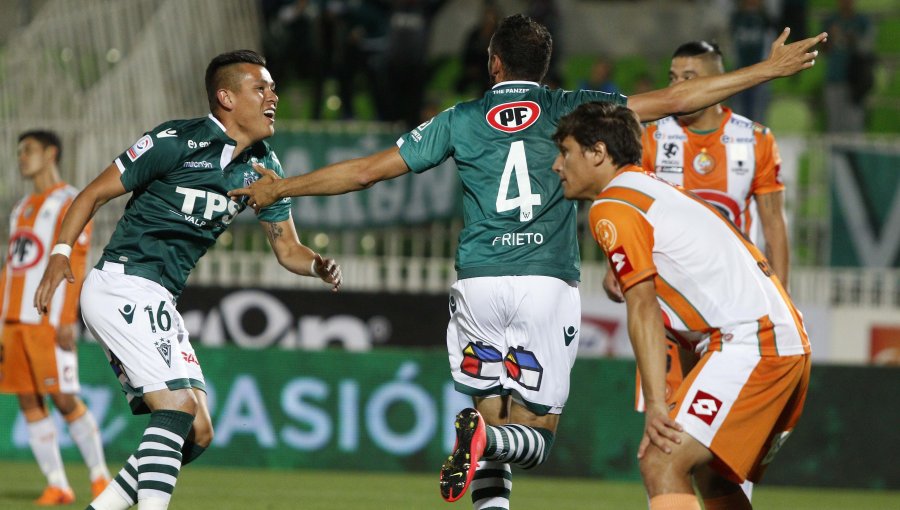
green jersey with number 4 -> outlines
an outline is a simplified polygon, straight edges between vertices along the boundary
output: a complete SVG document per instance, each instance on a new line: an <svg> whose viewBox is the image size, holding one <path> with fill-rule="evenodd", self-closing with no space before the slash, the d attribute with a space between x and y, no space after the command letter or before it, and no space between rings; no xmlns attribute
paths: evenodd
<svg viewBox="0 0 900 510"><path fill-rule="evenodd" d="M465 224L459 239L456 262L458 278L515 275L539 275L571 280L580 279L580 258L576 233L576 203L564 199L558 176L551 169L559 150L551 139L560 118L584 102L599 101L626 105L626 96L594 91L574 91L552 90L532 82L504 82L496 86L481 99L458 104L419 126L399 139L400 155L413 172L420 173L438 165L448 158L454 158L462 182Z"/></svg>
<svg viewBox="0 0 900 510"><path fill-rule="evenodd" d="M184 287L187 277L199 259L246 206L246 200L234 201L227 196L228 191L249 185L260 177L251 165L257 162L283 176L283 171L276 155L265 142L258 142L234 158L236 142L226 134L224 126L210 114L204 118L169 121L148 132L115 160L123 185L132 195L97 266L102 269L105 262L123 264L125 273L146 278L162 285L177 299ZM259 221L278 222L290 218L291 200L287 198L262 209L258 217Z"/></svg>

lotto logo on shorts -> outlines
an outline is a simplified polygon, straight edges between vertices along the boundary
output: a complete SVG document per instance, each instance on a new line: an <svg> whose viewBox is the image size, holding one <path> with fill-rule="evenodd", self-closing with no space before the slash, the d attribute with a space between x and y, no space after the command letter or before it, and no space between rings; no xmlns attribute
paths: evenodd
<svg viewBox="0 0 900 510"><path fill-rule="evenodd" d="M693 401L688 410L688 414L694 415L708 425L711 425L722 405L721 401L715 397L703 391L698 390Z"/></svg>
<svg viewBox="0 0 900 510"><path fill-rule="evenodd" d="M494 380L498 379L501 373L503 360L500 351L490 346L480 342L476 343L470 342L463 351L463 360L460 367L462 372L471 377L482 379Z"/></svg>
<svg viewBox="0 0 900 510"><path fill-rule="evenodd" d="M509 376L525 388L531 390L539 390L541 385L543 369L533 352L520 348L511 348L504 361L505 367Z"/></svg>

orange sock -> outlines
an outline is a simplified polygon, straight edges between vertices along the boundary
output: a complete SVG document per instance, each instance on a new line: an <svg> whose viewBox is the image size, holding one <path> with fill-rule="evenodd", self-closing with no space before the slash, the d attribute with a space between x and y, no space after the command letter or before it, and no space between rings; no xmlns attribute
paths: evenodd
<svg viewBox="0 0 900 510"><path fill-rule="evenodd" d="M649 504L650 510L701 510L699 502L694 494L663 494L651 498Z"/></svg>
<svg viewBox="0 0 900 510"><path fill-rule="evenodd" d="M739 491L720 497L708 499L704 499L704 505L707 510L752 510L752 505L747 499L743 491Z"/></svg>
<svg viewBox="0 0 900 510"><path fill-rule="evenodd" d="M39 421L47 417L48 414L45 408L41 407L38 407L29 409L23 411L23 415L28 423L31 423Z"/></svg>

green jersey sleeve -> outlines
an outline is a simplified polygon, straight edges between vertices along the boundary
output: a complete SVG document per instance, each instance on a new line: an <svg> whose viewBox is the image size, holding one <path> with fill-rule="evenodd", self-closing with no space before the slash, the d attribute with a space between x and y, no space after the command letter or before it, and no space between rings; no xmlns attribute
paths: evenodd
<svg viewBox="0 0 900 510"><path fill-rule="evenodd" d="M268 206L261 209L258 216L258 220L272 223L284 221L290 218L292 201L290 197L286 197ZM269 152L267 156L261 159L260 163L264 166L273 170L280 178L284 178L285 174L278 158L274 152Z"/></svg>
<svg viewBox="0 0 900 510"><path fill-rule="evenodd" d="M451 128L454 108L449 108L401 137L398 141L401 156L413 173L420 173L437 166L453 155Z"/></svg>
<svg viewBox="0 0 900 510"><path fill-rule="evenodd" d="M116 159L115 162L121 173L121 182L128 192L144 187L164 175L169 171L181 165L181 152L176 145L178 139L174 137L155 138L151 132L146 133Z"/></svg>
<svg viewBox="0 0 900 510"><path fill-rule="evenodd" d="M582 104L590 102L610 102L620 106L627 106L627 97L621 94L589 90L577 90L566 93L561 96L561 109L567 114Z"/></svg>

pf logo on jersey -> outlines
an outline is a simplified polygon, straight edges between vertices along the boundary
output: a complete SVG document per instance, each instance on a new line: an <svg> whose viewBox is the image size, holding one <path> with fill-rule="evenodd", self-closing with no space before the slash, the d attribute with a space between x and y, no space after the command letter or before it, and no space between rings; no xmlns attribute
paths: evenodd
<svg viewBox="0 0 900 510"><path fill-rule="evenodd" d="M537 121L541 113L540 107L537 103L529 101L519 101L517 102L505 103L494 107L487 113L486 118L489 125L498 130L508 133L518 132L529 127Z"/></svg>
<svg viewBox="0 0 900 510"><path fill-rule="evenodd" d="M33 232L25 230L21 230L14 233L9 242L8 260L9 266L13 271L23 271L35 266L42 260L44 253L44 247L40 239Z"/></svg>

